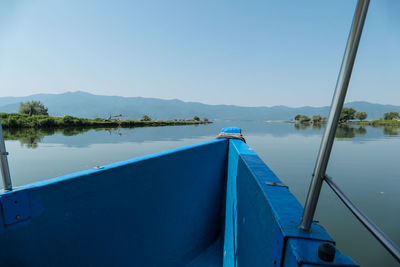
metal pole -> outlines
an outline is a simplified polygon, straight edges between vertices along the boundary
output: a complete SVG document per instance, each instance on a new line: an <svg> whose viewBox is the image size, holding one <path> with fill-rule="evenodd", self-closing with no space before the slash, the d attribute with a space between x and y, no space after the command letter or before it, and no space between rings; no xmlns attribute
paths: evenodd
<svg viewBox="0 0 400 267"><path fill-rule="evenodd" d="M369 0L359 0L357 4L343 59L336 86L335 92L332 101L331 108L326 128L323 136L312 179L308 193L301 222L299 228L309 232L312 223L319 196L323 180L329 159L336 131L348 86L358 47L369 4Z"/></svg>
<svg viewBox="0 0 400 267"><path fill-rule="evenodd" d="M5 191L9 191L12 190L12 184L10 176L9 167L7 158L8 152L6 152L5 144L1 122L1 117L0 120L0 157L1 169L2 177L4 188Z"/></svg>
<svg viewBox="0 0 400 267"><path fill-rule="evenodd" d="M341 190L333 181L329 176L325 176L325 180L330 187L355 216L367 229L391 254L400 263L400 250L398 246L383 232L367 217L359 210Z"/></svg>

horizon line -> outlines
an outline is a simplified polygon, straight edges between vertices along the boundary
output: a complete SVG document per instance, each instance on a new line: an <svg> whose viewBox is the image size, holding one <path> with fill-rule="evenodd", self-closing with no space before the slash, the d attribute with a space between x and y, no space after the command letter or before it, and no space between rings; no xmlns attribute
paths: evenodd
<svg viewBox="0 0 400 267"><path fill-rule="evenodd" d="M159 98L155 97L135 96L110 95L100 94L96 94L89 92L81 90L74 91L67 91L59 93L36 93L28 95L20 96L0 96L0 98L19 98L30 97L40 95L61 95L71 93L82 93L95 96L115 97L130 98L136 98L153 99L169 101L177 100L186 103L191 103L202 104L212 106L231 106L247 108L265 108L284 107L297 109L298 108L321 108L330 107L330 105L318 106L313 106L309 105L299 106L293 107L295 106L279 105L280 104L269 106L249 106L233 104L210 104L198 101L190 101L184 100L177 98ZM400 105L386 104L372 102L364 100L354 100L344 103L347 104L357 102L362 102L370 104L382 105L389 106L394 106L396 107Z"/></svg>

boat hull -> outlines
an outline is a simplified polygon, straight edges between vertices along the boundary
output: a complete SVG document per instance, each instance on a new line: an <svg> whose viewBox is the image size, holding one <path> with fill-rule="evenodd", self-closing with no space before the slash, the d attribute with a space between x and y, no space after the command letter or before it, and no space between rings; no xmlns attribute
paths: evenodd
<svg viewBox="0 0 400 267"><path fill-rule="evenodd" d="M31 184L0 195L1 212L0 221L0 262L6 266L236 266L304 266L308 264L330 266L357 266L351 259L337 251L334 262L324 262L318 258L318 246L324 242L334 243L324 229L313 223L313 232L307 233L297 229L302 210L301 206L290 192L265 164L243 141L224 138L204 143L113 164Z"/></svg>

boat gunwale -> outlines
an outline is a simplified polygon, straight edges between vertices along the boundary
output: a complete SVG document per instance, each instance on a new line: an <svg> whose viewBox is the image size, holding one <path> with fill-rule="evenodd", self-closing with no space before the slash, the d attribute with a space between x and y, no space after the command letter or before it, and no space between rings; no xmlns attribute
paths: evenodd
<svg viewBox="0 0 400 267"><path fill-rule="evenodd" d="M125 166L131 164L139 162L173 154L179 152L185 151L196 148L216 143L225 142L229 141L226 139L214 139L216 140L207 141L203 142L182 147L175 148L142 156L132 158L125 160L115 162L100 166L78 171L63 175L38 181L24 185L13 187L13 191L4 191L0 192L0 198L5 195L12 194L18 191L50 185L60 183L71 180L80 178L86 176L111 170L117 168Z"/></svg>

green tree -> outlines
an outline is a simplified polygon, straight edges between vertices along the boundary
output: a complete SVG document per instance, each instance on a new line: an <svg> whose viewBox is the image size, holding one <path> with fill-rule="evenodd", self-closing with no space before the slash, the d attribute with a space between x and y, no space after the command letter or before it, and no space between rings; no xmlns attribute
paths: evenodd
<svg viewBox="0 0 400 267"><path fill-rule="evenodd" d="M142 121L151 121L152 120L149 116L145 115L144 115L141 120Z"/></svg>
<svg viewBox="0 0 400 267"><path fill-rule="evenodd" d="M31 100L33 101L21 102L18 111L18 113L23 114L28 114L29 116L36 115L48 115L48 108L47 108L39 101L35 101Z"/></svg>
<svg viewBox="0 0 400 267"><path fill-rule="evenodd" d="M294 117L296 118L294 118L296 122L305 123L311 122L309 121L311 120L308 116L304 115L301 115L299 114Z"/></svg>
<svg viewBox="0 0 400 267"><path fill-rule="evenodd" d="M67 115L63 117L62 120L63 124L70 125L74 124L75 120L76 119L72 116L69 116Z"/></svg>
<svg viewBox="0 0 400 267"><path fill-rule="evenodd" d="M354 119L359 119L361 121L365 120L367 117L367 113L365 112L356 112L354 116L356 118Z"/></svg>
<svg viewBox="0 0 400 267"><path fill-rule="evenodd" d="M399 119L400 117L399 113L397 112L386 112L388 113L384 113L384 120L390 120Z"/></svg>
<svg viewBox="0 0 400 267"><path fill-rule="evenodd" d="M319 115L313 115L311 120L312 120L313 123L320 123L322 121L322 117Z"/></svg>
<svg viewBox="0 0 400 267"><path fill-rule="evenodd" d="M193 120L198 121L200 121L200 118L198 116L194 116Z"/></svg>
<svg viewBox="0 0 400 267"><path fill-rule="evenodd" d="M205 122L208 122L209 120L209 119L205 117L206 118L203 118L204 123Z"/></svg>
<svg viewBox="0 0 400 267"><path fill-rule="evenodd" d="M302 123L309 123L311 119L307 116L305 115L299 115L299 116L298 118L296 115L295 120L296 118L297 117L297 120L295 121Z"/></svg>
<svg viewBox="0 0 400 267"><path fill-rule="evenodd" d="M356 110L352 108L346 107L344 107L341 112L340 119L339 117L339 122L342 123L347 122L347 121L355 119L355 116Z"/></svg>

